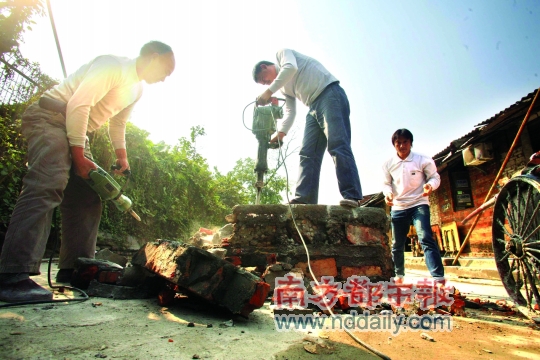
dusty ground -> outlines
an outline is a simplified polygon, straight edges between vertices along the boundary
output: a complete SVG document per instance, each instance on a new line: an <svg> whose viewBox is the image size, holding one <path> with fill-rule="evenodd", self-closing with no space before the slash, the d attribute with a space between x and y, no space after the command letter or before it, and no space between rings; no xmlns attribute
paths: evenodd
<svg viewBox="0 0 540 360"><path fill-rule="evenodd" d="M159 306L156 300L117 300L98 298L92 298L84 302L34 305L0 309L0 359L82 359L105 358L132 359L309 359L378 359L355 342L345 333L340 331L322 333L276 332L268 304L251 314L249 319L233 316L225 312L185 299L167 308ZM467 318L454 317L454 329L450 332L430 332L433 342L422 339L419 332L408 332L396 336L385 332L354 333L362 341L393 359L531 359L540 357L540 331L533 328L531 321L518 315L510 316L501 313L471 310ZM37 279L46 286L45 275ZM226 325L232 319L233 326ZM309 353L306 348L317 353ZM195 326L189 327L191 321Z"/></svg>

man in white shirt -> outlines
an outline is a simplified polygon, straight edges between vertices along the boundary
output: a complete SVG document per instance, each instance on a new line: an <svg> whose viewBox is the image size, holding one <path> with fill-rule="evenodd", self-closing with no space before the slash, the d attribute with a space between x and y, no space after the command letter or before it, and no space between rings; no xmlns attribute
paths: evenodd
<svg viewBox="0 0 540 360"><path fill-rule="evenodd" d="M42 96L42 100L31 105L22 116L22 132L28 143L28 171L23 180L23 187L10 221L0 259L0 301L12 302L50 300L53 294L32 281L28 276L40 274L40 266L49 234L54 208L60 206L62 217L62 237L57 281L69 281L77 257L94 258L101 211L101 199L85 182L90 171L96 168L88 146L87 135L109 121L109 135L116 155L117 173L121 173L129 168L125 139L125 126L135 104L142 95L142 80L149 84L164 81L173 71L176 63L171 47L156 40L143 45L138 58L131 59L109 55L96 57Z"/></svg>
<svg viewBox="0 0 540 360"><path fill-rule="evenodd" d="M391 211L393 240L392 255L396 277L396 283L402 283L405 273L404 250L410 225L414 224L419 242L423 250L426 265L435 281L444 284L444 268L438 246L432 235L430 220L429 200L428 196L440 186L440 178L435 163L431 158L411 152L413 137L412 133L406 129L399 129L392 136L392 143L397 153L383 165L384 181L383 193L386 204L392 207Z"/></svg>
<svg viewBox="0 0 540 360"><path fill-rule="evenodd" d="M271 142L281 141L293 124L296 113L296 98L309 107L302 145L300 149L300 160L299 175L295 192L295 198L291 200L291 204L318 204L320 170L325 150L331 155L335 165L339 189L343 198L339 205L355 208L363 197L357 168L351 146L350 109L348 99L338 80L316 60L290 49L281 49L276 56L277 62L261 61L256 64L252 74L255 82L264 85L270 85L257 99L257 105L266 105L274 93L280 89L285 98L285 117Z"/></svg>

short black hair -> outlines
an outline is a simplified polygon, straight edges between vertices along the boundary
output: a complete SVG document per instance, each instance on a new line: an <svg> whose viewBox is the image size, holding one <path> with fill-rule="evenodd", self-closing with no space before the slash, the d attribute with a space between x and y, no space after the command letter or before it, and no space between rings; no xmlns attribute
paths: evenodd
<svg viewBox="0 0 540 360"><path fill-rule="evenodd" d="M400 137L404 137L406 139L410 140L412 146L413 140L413 134L407 129L404 128L396 130L392 136L392 145L394 145L396 140Z"/></svg>
<svg viewBox="0 0 540 360"><path fill-rule="evenodd" d="M151 41L145 44L144 44L140 50L140 56L144 56L149 55L154 53L163 54L170 53L172 52L172 48L170 46L163 43L159 41Z"/></svg>
<svg viewBox="0 0 540 360"><path fill-rule="evenodd" d="M275 64L269 61L266 61L262 60L264 61L259 61L254 67L252 73L253 79L257 84L257 78L258 74L262 71L261 66L262 65L273 65Z"/></svg>

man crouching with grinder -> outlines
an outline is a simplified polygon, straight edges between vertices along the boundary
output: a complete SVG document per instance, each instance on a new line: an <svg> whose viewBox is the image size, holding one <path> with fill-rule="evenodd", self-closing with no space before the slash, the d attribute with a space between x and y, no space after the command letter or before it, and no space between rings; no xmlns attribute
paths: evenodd
<svg viewBox="0 0 540 360"><path fill-rule="evenodd" d="M92 159L86 134L96 130L109 120L109 136L116 153L117 174L129 169L125 139L125 126L134 106L142 94L142 80L149 84L163 81L174 71L175 61L172 47L154 40L142 46L139 57L131 59L109 55L99 56L83 66L52 89L46 92L40 100L29 107L22 116L22 132L28 143L28 171L23 180L23 186L12 215L0 258L0 301L11 302L52 300L51 292L35 283L29 276L39 274L40 266L50 231L54 208L60 205L62 217L62 237L59 260L57 282L70 282L75 260L80 257L94 258L97 236L102 210L100 196L85 183L90 170L98 168Z"/></svg>

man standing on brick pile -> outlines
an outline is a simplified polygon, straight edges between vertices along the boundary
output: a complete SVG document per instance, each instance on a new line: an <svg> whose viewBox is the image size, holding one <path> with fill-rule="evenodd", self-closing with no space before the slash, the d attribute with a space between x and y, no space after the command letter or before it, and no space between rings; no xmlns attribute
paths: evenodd
<svg viewBox="0 0 540 360"><path fill-rule="evenodd" d="M97 169L90 152L87 134L96 130L108 121L110 138L115 151L120 174L129 168L125 138L126 123L135 104L142 95L142 80L149 84L164 81L173 71L176 63L171 47L156 40L143 45L138 58L131 59L109 55L100 56L84 65L54 88L46 92L40 100L29 107L22 116L22 132L28 143L28 172L24 178L22 190L15 206L7 232L0 259L0 301L13 302L51 300L52 293L35 283L29 276L39 274L41 262L50 230L54 210L59 204L62 216L62 237L57 282L70 282L75 260L79 257L93 258L102 208L100 196L85 183L91 169Z"/></svg>
<svg viewBox="0 0 540 360"><path fill-rule="evenodd" d="M256 83L270 86L257 99L257 105L269 104L271 96L280 89L285 98L285 118L272 142L282 141L294 122L296 113L296 98L309 107L302 144L300 150L300 164L295 196L289 203L294 204L318 204L319 182L322 161L326 148L334 160L340 193L343 197L339 205L356 208L363 196L355 159L351 147L350 109L348 99L338 80L316 60L290 49L281 49L276 56L277 64L267 61L260 61L254 67L252 74Z"/></svg>
<svg viewBox="0 0 540 360"><path fill-rule="evenodd" d="M404 251L410 224L414 225L423 252L426 265L436 283L445 284L444 269L438 246L432 235L430 220L429 200L428 196L440 186L440 179L435 163L431 158L411 152L413 137L412 133L406 129L399 129L392 136L392 143L397 153L383 165L384 181L383 193L386 204L392 207L391 214L393 242L392 249L392 255L396 276L395 283L403 283L405 272L405 266Z"/></svg>

